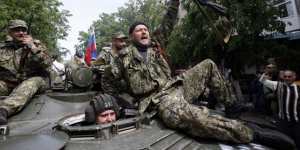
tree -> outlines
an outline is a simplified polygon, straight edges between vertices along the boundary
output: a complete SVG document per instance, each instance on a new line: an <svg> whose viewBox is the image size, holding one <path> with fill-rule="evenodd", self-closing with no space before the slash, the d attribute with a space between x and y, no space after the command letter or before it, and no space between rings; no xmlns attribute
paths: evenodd
<svg viewBox="0 0 300 150"><path fill-rule="evenodd" d="M214 23L221 19L219 15L207 7L203 8L207 14L200 11L198 7L196 7L192 0L188 0L184 2L184 7L188 13L171 37L170 43L168 47L168 51L171 55L173 62L178 67L184 67L192 65L200 61L205 58L210 58L220 63L221 57L226 57L229 63L230 67L234 68L235 71L239 71L243 67L242 65L254 64L256 62L263 61L267 54L273 53L267 50L271 47L276 47L278 43L270 41L265 41L261 33L268 31L268 32L279 31L283 31L284 27L283 23L277 20L279 13L272 5L271 0L262 1L258 0L250 1L241 1L237 0L227 1L228 0L217 1L227 7L228 12L227 17L231 24L234 30L235 36L231 37L229 43L220 44L216 31L209 22L209 19ZM217 27L219 31L229 30L222 25ZM206 19L206 15L210 17Z"/></svg>
<svg viewBox="0 0 300 150"><path fill-rule="evenodd" d="M129 0L124 7L120 7L116 13L106 14L108 13L103 13L99 15L99 19L93 22L91 28L94 27L95 31L97 46L98 50L101 50L101 48L111 41L112 34L121 31L125 34L128 32L128 29L131 24L137 21L142 21L147 23L152 31L157 27L161 20L162 16L165 6L164 7L165 1L159 0ZM76 50L81 50L85 51L85 48L87 44L87 37L85 37L88 33L81 31L79 34L80 38L79 39L80 43L76 45Z"/></svg>
<svg viewBox="0 0 300 150"><path fill-rule="evenodd" d="M279 47L287 49L287 47L273 40L265 40L262 33L269 32L284 32L284 23L278 20L280 14L279 10L275 7L274 8L271 0L263 1L255 0L250 2L234 0L230 3L224 3L227 5L231 19L231 21L237 32L238 36L234 37L228 45L228 51L231 51L228 54L228 59L231 60L231 64L242 64L246 65L255 64L263 64L268 57L276 57L281 55L282 53L276 49ZM235 70L239 70L244 66L236 65L231 65L232 68L235 68Z"/></svg>
<svg viewBox="0 0 300 150"><path fill-rule="evenodd" d="M67 32L69 28L67 17L72 15L66 10L60 10L59 7L63 4L58 0L28 0L24 1L16 0L0 0L0 29L1 31L0 36L0 40L5 40L6 30L7 25L9 20L14 19L21 19L27 22L29 29L29 33L33 35L36 38L42 41L48 48L51 53L58 53L60 48L57 44L58 39L63 39L67 36Z"/></svg>

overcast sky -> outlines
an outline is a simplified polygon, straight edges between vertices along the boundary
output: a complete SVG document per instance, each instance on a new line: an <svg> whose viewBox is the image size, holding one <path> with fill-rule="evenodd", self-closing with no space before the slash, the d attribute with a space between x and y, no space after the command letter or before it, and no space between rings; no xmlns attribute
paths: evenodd
<svg viewBox="0 0 300 150"><path fill-rule="evenodd" d="M102 12L109 13L116 12L118 7L124 6L124 4L129 1L127 0L84 0L86 1L80 0L62 0L60 1L64 4L61 9L65 9L70 11L70 12L73 16L69 17L69 25L71 26L71 30L69 31L69 35L66 40L62 41L59 42L61 46L71 50L71 53L74 54L74 45L78 42L77 40L79 31L86 31L86 32L93 22L94 21L98 19L99 14L104 13Z"/></svg>

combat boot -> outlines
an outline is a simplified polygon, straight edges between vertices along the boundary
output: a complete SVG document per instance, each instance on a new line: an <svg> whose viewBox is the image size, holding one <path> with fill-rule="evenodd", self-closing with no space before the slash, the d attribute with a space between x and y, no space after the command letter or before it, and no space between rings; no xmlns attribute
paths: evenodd
<svg viewBox="0 0 300 150"><path fill-rule="evenodd" d="M296 149L296 145L293 139L292 139L288 136L276 130L271 129L267 128L263 128L253 123L249 123L245 124L253 131L253 141L254 143L258 143L277 149L285 149L294 150Z"/></svg>
<svg viewBox="0 0 300 150"><path fill-rule="evenodd" d="M0 125L5 125L9 122L7 122L8 112L6 109L2 108L0 108Z"/></svg>

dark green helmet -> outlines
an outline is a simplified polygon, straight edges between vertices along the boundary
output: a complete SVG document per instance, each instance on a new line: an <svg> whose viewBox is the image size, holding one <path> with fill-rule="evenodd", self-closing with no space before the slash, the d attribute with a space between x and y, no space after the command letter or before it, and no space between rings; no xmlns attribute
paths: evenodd
<svg viewBox="0 0 300 150"><path fill-rule="evenodd" d="M91 123L95 123L96 121L96 117L98 114L110 109L115 111L117 117L118 119L120 108L118 104L117 105L117 101L113 96L106 94L100 94L96 96L95 96L91 102L90 103L85 110L85 118L86 122Z"/></svg>
<svg viewBox="0 0 300 150"><path fill-rule="evenodd" d="M75 55L76 56L80 58L83 58L84 57L84 53L80 50L76 50Z"/></svg>

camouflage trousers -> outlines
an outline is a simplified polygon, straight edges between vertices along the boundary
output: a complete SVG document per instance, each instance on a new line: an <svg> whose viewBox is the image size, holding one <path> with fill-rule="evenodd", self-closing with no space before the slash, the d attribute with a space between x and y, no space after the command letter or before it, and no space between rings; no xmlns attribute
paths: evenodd
<svg viewBox="0 0 300 150"><path fill-rule="evenodd" d="M212 60L208 59L206 59L185 72L181 75L180 75L183 80L183 84L184 96L187 101L192 102L192 100L198 99L198 97L204 93L207 88L208 88L219 102L221 102L226 105L224 106L229 106L235 103L236 99L234 95L232 93L231 89L224 79L220 72L219 71L216 65Z"/></svg>
<svg viewBox="0 0 300 150"><path fill-rule="evenodd" d="M18 111L20 111L29 100L39 91L40 91L46 87L46 83L43 78L39 77L32 77L20 83L18 86L14 88L10 94L9 94L10 90L7 85L6 82L2 81L0 81L0 92L1 96L5 96L9 95L9 96L3 100L0 100L0 108L3 108L7 110L8 111L8 115L11 115Z"/></svg>
<svg viewBox="0 0 300 150"><path fill-rule="evenodd" d="M179 128L191 135L206 138L212 138L224 141L229 141L239 143L249 143L253 138L253 131L242 123L236 120L229 119L219 115L212 115L207 107L197 106L190 104L191 99L197 98L208 86L218 99L226 105L231 105L232 103L231 94L222 76L219 72L215 64L210 60L205 60L186 72L182 75L183 81L183 85L176 85L169 88L166 88L160 91L152 97L152 102L157 105L158 112L160 117L166 125L172 128Z"/></svg>

